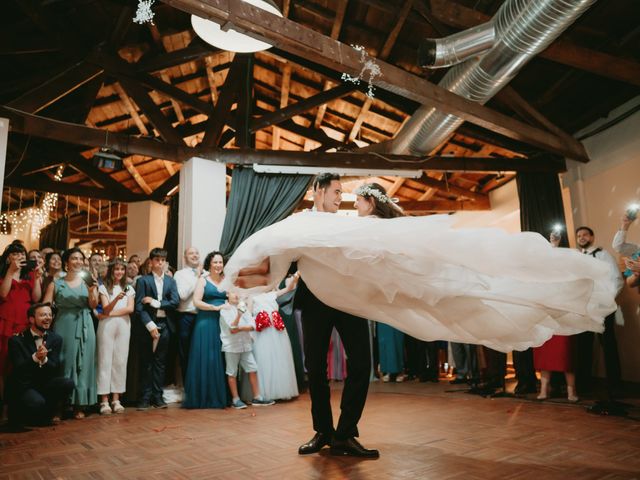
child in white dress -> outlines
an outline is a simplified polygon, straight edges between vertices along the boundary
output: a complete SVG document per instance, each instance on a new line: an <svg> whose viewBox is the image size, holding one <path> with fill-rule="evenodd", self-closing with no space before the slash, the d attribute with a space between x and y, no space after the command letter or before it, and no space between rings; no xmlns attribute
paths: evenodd
<svg viewBox="0 0 640 480"><path fill-rule="evenodd" d="M295 288L299 277L295 275L286 280L285 288L258 295L252 298L252 310L255 327L253 351L258 367L258 379L263 395L268 398L286 400L299 396L290 340L278 310L277 298Z"/></svg>

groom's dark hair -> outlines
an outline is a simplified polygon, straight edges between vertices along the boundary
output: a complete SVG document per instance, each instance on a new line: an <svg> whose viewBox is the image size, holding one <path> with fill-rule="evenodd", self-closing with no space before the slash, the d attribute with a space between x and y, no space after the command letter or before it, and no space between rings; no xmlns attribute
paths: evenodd
<svg viewBox="0 0 640 480"><path fill-rule="evenodd" d="M335 180L340 181L340 174L325 172L317 175L313 183L313 190L315 191L319 188L325 188L329 186L331 182Z"/></svg>

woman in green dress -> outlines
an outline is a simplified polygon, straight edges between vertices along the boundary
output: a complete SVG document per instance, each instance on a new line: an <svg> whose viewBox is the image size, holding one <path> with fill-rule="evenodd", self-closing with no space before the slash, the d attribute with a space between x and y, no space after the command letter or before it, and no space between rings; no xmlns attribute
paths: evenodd
<svg viewBox="0 0 640 480"><path fill-rule="evenodd" d="M79 248L71 248L62 255L63 265L67 273L64 278L57 279L47 286L44 302L54 302L58 310L53 327L54 331L64 339L60 359L64 376L73 380L75 384L70 403L74 406L74 415L77 420L85 417L85 408L96 403L97 399L96 370L96 337L90 312L98 305L97 285L84 269L85 256Z"/></svg>

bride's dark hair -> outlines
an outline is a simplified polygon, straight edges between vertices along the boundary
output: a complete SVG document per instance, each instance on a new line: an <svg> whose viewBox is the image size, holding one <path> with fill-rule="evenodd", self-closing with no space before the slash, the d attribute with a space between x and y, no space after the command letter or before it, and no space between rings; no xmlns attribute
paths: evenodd
<svg viewBox="0 0 640 480"><path fill-rule="evenodd" d="M393 218L405 216L404 212L399 206L394 203L392 199L387 196L385 188L374 182L373 183L365 184L356 189L355 193L365 198L371 198L373 201L373 210L371 214L380 218Z"/></svg>

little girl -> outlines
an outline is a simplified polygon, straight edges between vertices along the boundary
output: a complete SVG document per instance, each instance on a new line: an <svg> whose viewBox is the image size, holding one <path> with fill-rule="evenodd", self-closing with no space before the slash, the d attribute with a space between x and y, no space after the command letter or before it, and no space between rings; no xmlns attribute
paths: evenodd
<svg viewBox="0 0 640 480"><path fill-rule="evenodd" d="M255 329L253 350L258 367L258 379L263 395L268 398L275 399L290 399L299 395L290 340L278 310L277 298L282 295L291 291L296 287L299 276L297 274L287 279L283 289L258 295L252 298L253 304L252 311L255 324Z"/></svg>

